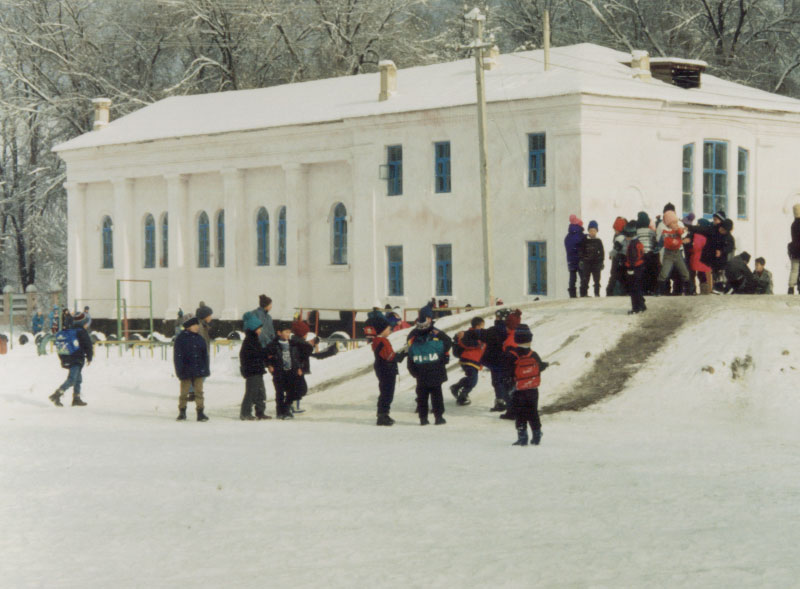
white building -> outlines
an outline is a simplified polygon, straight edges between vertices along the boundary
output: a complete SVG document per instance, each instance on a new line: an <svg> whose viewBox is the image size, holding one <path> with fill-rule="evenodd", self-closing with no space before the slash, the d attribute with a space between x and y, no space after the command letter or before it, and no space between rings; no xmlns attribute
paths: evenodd
<svg viewBox="0 0 800 589"><path fill-rule="evenodd" d="M429 296L446 297L455 305L483 305L483 271L474 60L399 70L396 91L384 88L386 100L379 100L381 74L369 74L252 90L166 99L105 125L101 102L99 129L55 147L67 164L69 217L69 299L113 299L118 278L153 280L155 316L173 317L178 308L193 309L202 298L223 318L236 318L256 304L259 292L272 296L278 317L296 307L364 308L376 301L419 307ZM764 256L781 293L788 279L787 244L793 203L800 202L800 101L749 88L702 73L702 63L652 59L653 80L646 61L631 69L631 55L584 43L552 50L552 69L544 71L541 51L504 55L486 76L489 120L489 164L496 295L508 301L537 296L565 297L568 279L563 242L570 213L597 220L608 248L613 219L646 210L654 218L668 201L699 214L723 208L734 221L737 249ZM146 291L131 283L123 291L131 304L146 304Z"/></svg>

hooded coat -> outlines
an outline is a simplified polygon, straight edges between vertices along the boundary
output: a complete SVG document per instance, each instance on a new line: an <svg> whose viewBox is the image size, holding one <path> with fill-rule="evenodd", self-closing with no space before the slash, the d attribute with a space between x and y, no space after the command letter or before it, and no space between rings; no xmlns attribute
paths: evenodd
<svg viewBox="0 0 800 589"><path fill-rule="evenodd" d="M566 252L568 268L571 271L577 271L579 266L580 260L579 246L584 237L583 233L584 231L581 225L573 223L569 225L567 234L564 241Z"/></svg>
<svg viewBox="0 0 800 589"><path fill-rule="evenodd" d="M791 226L791 241L788 246L789 257L794 260L796 259L800 259L800 204L796 204L793 206L794 220Z"/></svg>

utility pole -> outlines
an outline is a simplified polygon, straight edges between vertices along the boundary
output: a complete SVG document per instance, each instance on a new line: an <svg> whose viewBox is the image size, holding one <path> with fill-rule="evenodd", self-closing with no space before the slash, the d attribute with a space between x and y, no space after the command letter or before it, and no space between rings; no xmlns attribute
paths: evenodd
<svg viewBox="0 0 800 589"><path fill-rule="evenodd" d="M546 72L550 69L550 40L551 35L550 30L550 23L549 10L544 10L543 21L544 19L543 30L543 38L544 60L544 68Z"/></svg>
<svg viewBox="0 0 800 589"><path fill-rule="evenodd" d="M471 43L463 48L474 51L476 75L479 138L480 172L484 272L485 302L486 306L494 305L493 269L490 202L488 179L488 160L486 107L484 69L484 51L492 47L493 43L484 43L483 38L483 33L485 18L479 8L475 7L472 11L466 14L465 18L473 22L474 39Z"/></svg>

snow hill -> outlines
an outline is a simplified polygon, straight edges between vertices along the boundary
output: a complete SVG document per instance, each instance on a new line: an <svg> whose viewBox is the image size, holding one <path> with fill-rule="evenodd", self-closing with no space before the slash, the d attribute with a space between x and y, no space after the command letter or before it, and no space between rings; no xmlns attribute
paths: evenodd
<svg viewBox="0 0 800 589"><path fill-rule="evenodd" d="M534 349L554 365L543 374L541 393L544 438L541 447L513 448L514 426L488 411L492 398L488 374L483 374L470 407L458 407L446 393L447 425L420 427L413 412L413 383L403 368L393 406L394 428L374 426L377 389L370 350L356 350L312 365L307 411L292 422L240 422L238 407L243 391L235 349L215 356L207 386L208 423L176 423L177 384L168 361L101 354L84 372L85 408L54 408L46 398L66 376L54 356L37 357L32 346L18 347L0 359L0 587L791 587L799 579L797 499L800 495L800 402L799 297L648 298L648 313L629 318L627 298L529 303L523 318L534 330ZM442 319L437 325L453 334L471 315ZM461 375L454 364L450 382Z"/></svg>

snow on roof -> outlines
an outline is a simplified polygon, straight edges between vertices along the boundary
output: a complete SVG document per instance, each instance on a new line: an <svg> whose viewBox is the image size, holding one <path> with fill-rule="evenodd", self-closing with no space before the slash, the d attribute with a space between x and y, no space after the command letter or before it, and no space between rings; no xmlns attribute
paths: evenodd
<svg viewBox="0 0 800 589"><path fill-rule="evenodd" d="M257 89L167 98L111 122L104 130L87 133L56 146L53 150L60 152L109 145L119 145L164 139L309 124L474 104L476 100L473 58L453 62L403 69L398 72L398 91L388 101L378 101L380 73L340 77ZM592 44L581 44L551 49L551 71L544 72L542 50L500 55L500 66L485 73L488 102L583 94L662 100L672 103L687 103L721 107L737 107L765 111L800 113L800 101L724 80L704 73L701 88L687 90L656 80L646 82L632 78L629 54Z"/></svg>

